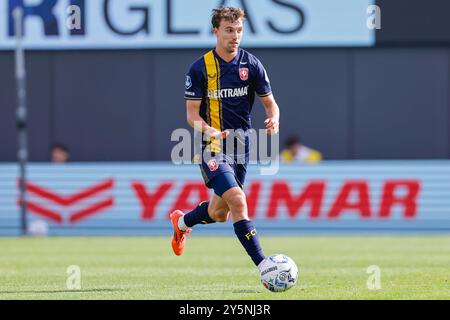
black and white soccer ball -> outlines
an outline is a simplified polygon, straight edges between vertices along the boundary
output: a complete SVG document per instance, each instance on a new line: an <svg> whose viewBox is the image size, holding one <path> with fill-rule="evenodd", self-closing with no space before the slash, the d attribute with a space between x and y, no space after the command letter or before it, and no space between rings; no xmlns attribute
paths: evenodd
<svg viewBox="0 0 450 320"><path fill-rule="evenodd" d="M273 292L282 292L287 290L291 288L296 284L298 277L298 268L295 262L289 257L283 254L275 254L268 257L263 261L259 267L260 273L261 282L265 288Z"/></svg>

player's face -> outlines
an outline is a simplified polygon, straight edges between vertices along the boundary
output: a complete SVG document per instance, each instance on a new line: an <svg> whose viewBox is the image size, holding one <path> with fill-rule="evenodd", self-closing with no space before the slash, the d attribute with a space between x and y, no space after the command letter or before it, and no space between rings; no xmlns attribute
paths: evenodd
<svg viewBox="0 0 450 320"><path fill-rule="evenodd" d="M215 34L217 38L217 42L218 46L225 50L227 52L231 54L237 52L242 38L243 32L243 23L242 18L234 22L230 22L225 20L222 20L218 28L213 29Z"/></svg>

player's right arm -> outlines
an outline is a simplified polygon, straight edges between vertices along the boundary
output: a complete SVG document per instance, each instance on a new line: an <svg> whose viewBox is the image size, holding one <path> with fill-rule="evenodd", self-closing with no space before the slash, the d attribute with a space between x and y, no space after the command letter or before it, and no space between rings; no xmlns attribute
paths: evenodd
<svg viewBox="0 0 450 320"><path fill-rule="evenodd" d="M230 132L227 131L220 131L208 125L200 115L201 104L205 94L205 82L207 81L206 76L204 73L203 59L199 59L192 64L186 76L185 91L185 95L187 111L187 121L191 127L206 134L207 135L216 139L226 138Z"/></svg>
<svg viewBox="0 0 450 320"><path fill-rule="evenodd" d="M209 136L218 139L224 139L229 135L229 131L225 130L226 131L220 131L208 125L203 119L200 115L201 100L186 100L187 116L187 120L188 124L196 130L203 132Z"/></svg>

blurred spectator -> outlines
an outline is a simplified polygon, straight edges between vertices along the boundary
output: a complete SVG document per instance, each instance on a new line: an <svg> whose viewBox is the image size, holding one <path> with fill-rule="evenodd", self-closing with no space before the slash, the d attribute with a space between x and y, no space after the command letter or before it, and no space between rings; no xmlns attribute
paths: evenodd
<svg viewBox="0 0 450 320"><path fill-rule="evenodd" d="M51 150L51 161L54 163L64 163L68 161L69 157L69 151L67 147L63 144L59 143L56 143L52 145Z"/></svg>
<svg viewBox="0 0 450 320"><path fill-rule="evenodd" d="M285 143L285 149L281 153L280 157L281 162L287 163L291 163L314 164L319 163L322 159L322 154L318 151L310 148L306 146L301 143L301 139L297 136L289 136Z"/></svg>

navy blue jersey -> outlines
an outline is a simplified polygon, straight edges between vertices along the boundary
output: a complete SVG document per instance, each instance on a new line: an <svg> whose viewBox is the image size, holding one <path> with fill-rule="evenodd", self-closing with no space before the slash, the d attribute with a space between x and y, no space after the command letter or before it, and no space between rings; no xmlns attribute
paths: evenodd
<svg viewBox="0 0 450 320"><path fill-rule="evenodd" d="M231 61L227 62L220 58L213 49L192 64L186 77L185 90L185 100L201 100L200 115L207 124L220 131L231 129L245 132L251 128L250 115L256 94L263 97L271 94L271 87L266 71L258 59L243 49L239 49L237 56ZM210 150L213 158L201 158L200 164L201 172L206 184L210 188L214 188L214 184L211 184L215 177L226 172L232 172L241 188L243 187L249 155L250 137L244 132L244 136L236 135L231 141L229 136L226 140L233 142L233 150L226 150L227 142L213 138L202 141L202 149Z"/></svg>
<svg viewBox="0 0 450 320"><path fill-rule="evenodd" d="M237 56L231 62L226 62L216 54L215 50L211 50L192 64L186 77L185 90L185 99L190 100L201 100L200 115L208 125L221 131L228 129L239 129L248 130L251 126L250 115L256 94L262 97L267 96L271 94L271 86L266 72L262 64L256 57L244 50L239 48Z"/></svg>

